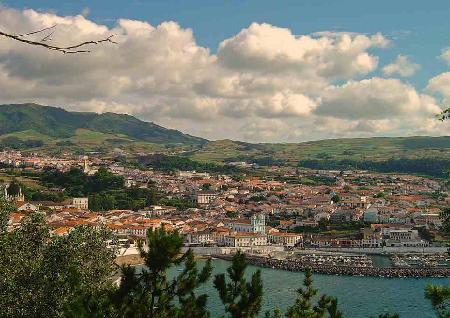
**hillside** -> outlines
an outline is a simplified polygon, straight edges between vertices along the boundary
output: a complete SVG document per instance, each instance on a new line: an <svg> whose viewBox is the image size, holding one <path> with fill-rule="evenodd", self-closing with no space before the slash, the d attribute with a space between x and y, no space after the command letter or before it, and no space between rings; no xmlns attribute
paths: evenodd
<svg viewBox="0 0 450 318"><path fill-rule="evenodd" d="M181 133L176 130L171 130L149 122L142 121L132 116L123 114L105 113L101 114L84 112L70 112L60 108L30 104L18 104L14 105L0 105L0 134L3 140L10 141L17 138L21 140L41 140L45 145L58 144L63 145L64 143L77 145L119 145L132 143L137 147L140 143L157 145L168 144L199 145L207 141L206 140Z"/></svg>
<svg viewBox="0 0 450 318"><path fill-rule="evenodd" d="M450 170L450 136L436 137L395 137L336 139L300 143L272 144L252 144L227 140L212 141L205 144L198 150L189 153L191 159L206 162L223 162L244 161L250 163L254 163L264 166L274 165L320 169L334 169L338 170L351 169L362 169L386 172L394 172L415 173L440 177L445 177L445 171Z"/></svg>
<svg viewBox="0 0 450 318"><path fill-rule="evenodd" d="M33 104L21 104L19 105L0 105L0 148L14 148L38 150L54 153L64 151L80 153L91 151L109 153L115 149L121 149L131 154L142 153L154 153L177 154L199 162L220 164L236 161L243 161L264 166L269 165L297 166L321 169L335 169L358 168L385 171L397 171L425 173L440 176L442 172L450 168L450 136L436 137L389 137L338 139L296 143L281 143L277 144L261 143L257 144L228 140L210 141L184 134L176 130L167 129L156 124L142 121L132 116L110 113L101 114L82 112L70 112L63 109Z"/></svg>

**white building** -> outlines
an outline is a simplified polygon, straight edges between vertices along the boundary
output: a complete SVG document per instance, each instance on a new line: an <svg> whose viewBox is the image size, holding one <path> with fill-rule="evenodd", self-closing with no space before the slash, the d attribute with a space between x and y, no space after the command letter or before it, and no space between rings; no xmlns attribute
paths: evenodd
<svg viewBox="0 0 450 318"><path fill-rule="evenodd" d="M147 217L152 217L164 215L176 212L177 209L175 207L169 206L165 206L153 205L141 210L138 210L138 213L145 213Z"/></svg>
<svg viewBox="0 0 450 318"><path fill-rule="evenodd" d="M232 231L238 232L255 233L266 234L265 215L261 213L260 214L256 214L252 215L251 219L234 220L230 225Z"/></svg>
<svg viewBox="0 0 450 318"><path fill-rule="evenodd" d="M85 210L89 209L88 208L88 198L86 197L82 198L73 198L72 200L72 204L75 208Z"/></svg>
<svg viewBox="0 0 450 318"><path fill-rule="evenodd" d="M268 235L269 242L274 244L286 246L291 247L301 245L303 245L303 238L301 234L293 233L278 232L276 233L272 233Z"/></svg>
<svg viewBox="0 0 450 318"><path fill-rule="evenodd" d="M224 245L230 247L244 247L263 246L267 245L267 236L263 234L257 233L253 233L237 232L224 236Z"/></svg>
<svg viewBox="0 0 450 318"><path fill-rule="evenodd" d="M217 193L210 191L201 191L197 193L196 198L198 204L203 205L207 205L214 201L217 197Z"/></svg>

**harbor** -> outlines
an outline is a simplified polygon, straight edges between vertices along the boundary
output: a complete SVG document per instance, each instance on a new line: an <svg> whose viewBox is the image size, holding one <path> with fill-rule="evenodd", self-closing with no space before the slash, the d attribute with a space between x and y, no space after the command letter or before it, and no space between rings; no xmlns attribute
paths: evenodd
<svg viewBox="0 0 450 318"><path fill-rule="evenodd" d="M431 266L427 267L398 266L386 267L375 267L370 257L363 255L318 255L313 254L292 257L283 259L264 257L265 256L248 255L247 259L250 264L260 267L298 272L302 272L309 268L316 273L330 275L357 276L384 277L387 278L402 278L409 277L413 278L436 277L450 277L450 267ZM232 255L214 255L218 258L226 260L230 260Z"/></svg>

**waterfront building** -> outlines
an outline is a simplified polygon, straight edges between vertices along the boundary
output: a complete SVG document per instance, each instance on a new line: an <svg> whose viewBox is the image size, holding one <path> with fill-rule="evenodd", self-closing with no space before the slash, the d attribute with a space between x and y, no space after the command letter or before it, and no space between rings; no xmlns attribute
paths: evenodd
<svg viewBox="0 0 450 318"><path fill-rule="evenodd" d="M236 232L231 234L224 236L224 245L228 247L244 247L263 246L267 245L267 236L259 233Z"/></svg>
<svg viewBox="0 0 450 318"><path fill-rule="evenodd" d="M303 246L303 238L301 234L293 233L279 232L275 232L277 233L272 233L268 235L268 238L269 242L274 244L281 245L289 247L299 246Z"/></svg>

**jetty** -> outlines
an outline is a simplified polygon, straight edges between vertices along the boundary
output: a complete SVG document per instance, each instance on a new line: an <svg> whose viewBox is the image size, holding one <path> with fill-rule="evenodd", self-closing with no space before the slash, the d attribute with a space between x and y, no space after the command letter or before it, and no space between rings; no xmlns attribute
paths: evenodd
<svg viewBox="0 0 450 318"><path fill-rule="evenodd" d="M248 263L255 266L282 270L303 272L307 269L311 269L315 273L330 275L361 276L383 277L390 278L403 278L410 277L414 278L433 277L450 277L450 267L423 267L419 268L407 267L381 267L349 265L325 265L316 263L306 262L301 260L291 259L278 259L261 256L247 255L247 259ZM227 260L231 260L233 255L215 255L215 257Z"/></svg>

